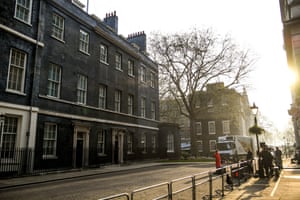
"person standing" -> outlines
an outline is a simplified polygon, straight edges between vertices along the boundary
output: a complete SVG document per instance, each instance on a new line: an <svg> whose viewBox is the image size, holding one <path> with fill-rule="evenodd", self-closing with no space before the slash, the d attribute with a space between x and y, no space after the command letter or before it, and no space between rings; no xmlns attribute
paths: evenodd
<svg viewBox="0 0 300 200"><path fill-rule="evenodd" d="M253 173L253 168L252 166L253 162L252 164L253 160L253 154L251 150L249 148L247 154L246 160L247 158L248 170L249 174Z"/></svg>
<svg viewBox="0 0 300 200"><path fill-rule="evenodd" d="M263 165L265 172L265 176L270 178L273 173L272 165L273 159L273 157L269 150L268 151L267 147L264 147L263 151L261 152Z"/></svg>
<svg viewBox="0 0 300 200"><path fill-rule="evenodd" d="M275 155L275 164L279 167L280 171L283 167L282 164L282 154L281 150L277 147L276 146Z"/></svg>
<svg viewBox="0 0 300 200"><path fill-rule="evenodd" d="M220 173L222 171L218 168L221 168L221 157L217 149L215 152L215 161L216 169L217 169L216 173Z"/></svg>

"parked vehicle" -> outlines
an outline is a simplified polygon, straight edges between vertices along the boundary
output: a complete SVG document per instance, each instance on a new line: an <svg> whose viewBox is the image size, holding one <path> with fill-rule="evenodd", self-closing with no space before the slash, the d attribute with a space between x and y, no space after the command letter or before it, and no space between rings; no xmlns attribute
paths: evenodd
<svg viewBox="0 0 300 200"><path fill-rule="evenodd" d="M252 137L248 136L243 136L236 135L232 136L222 136L218 137L217 146L218 149L221 156L222 162L223 163L228 163L237 162L241 160L246 160L246 158L248 150L249 150L254 153L254 147Z"/></svg>

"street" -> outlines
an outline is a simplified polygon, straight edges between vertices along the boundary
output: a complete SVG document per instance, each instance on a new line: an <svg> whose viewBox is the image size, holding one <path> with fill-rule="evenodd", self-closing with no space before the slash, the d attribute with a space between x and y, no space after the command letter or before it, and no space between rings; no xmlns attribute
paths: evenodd
<svg viewBox="0 0 300 200"><path fill-rule="evenodd" d="M121 193L125 192L129 193L136 189L160 183L169 181L209 170L214 166L210 164L192 163L187 164L178 164L164 165L127 171L110 173L86 177L77 178L65 180L49 182L40 184L29 185L15 188L11 188L3 190L0 190L0 200L15 200L20 199L41 200L39 199L48 200L94 200L99 198Z"/></svg>

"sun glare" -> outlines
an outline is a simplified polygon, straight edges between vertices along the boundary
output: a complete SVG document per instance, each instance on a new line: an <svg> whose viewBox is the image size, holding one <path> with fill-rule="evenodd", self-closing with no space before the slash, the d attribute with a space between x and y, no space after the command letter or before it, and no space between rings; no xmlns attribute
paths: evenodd
<svg viewBox="0 0 300 200"><path fill-rule="evenodd" d="M284 77L283 76L283 81L289 85L287 86L291 86L290 87L294 85L296 83L297 79L298 79L297 74L295 71L290 68L288 69L287 69L283 75Z"/></svg>

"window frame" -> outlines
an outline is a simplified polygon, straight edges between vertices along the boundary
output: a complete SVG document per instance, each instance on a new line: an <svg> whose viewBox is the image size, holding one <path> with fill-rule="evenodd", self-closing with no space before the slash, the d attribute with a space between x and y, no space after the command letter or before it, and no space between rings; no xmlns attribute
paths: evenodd
<svg viewBox="0 0 300 200"><path fill-rule="evenodd" d="M1 152L0 159L10 159L14 158L15 154L15 148L16 146L19 129L19 118L14 116L4 116L4 122L2 122L2 137Z"/></svg>
<svg viewBox="0 0 300 200"><path fill-rule="evenodd" d="M64 35L65 25L64 21L65 21L64 17L63 17L60 15L54 12L52 14L52 25L51 36L56 39L60 41L64 41ZM56 15L56 19L55 17ZM55 22L57 23L54 23Z"/></svg>
<svg viewBox="0 0 300 200"><path fill-rule="evenodd" d="M121 105L122 91L120 90L115 90L114 99L114 110L115 112L119 112L120 114L121 110Z"/></svg>
<svg viewBox="0 0 300 200"><path fill-rule="evenodd" d="M17 93L24 93L25 80L25 76L27 64L27 60L28 54L23 51L13 48L11 48L10 51L10 56L8 69L7 86L7 91L9 91ZM15 58L13 61L13 57L17 57L17 54L22 56L22 58ZM17 73L17 75L12 74L14 73ZM17 62L21 62L22 60L22 64ZM12 80L13 78L17 80ZM14 77L18 76L17 77L17 78ZM12 83L15 82L17 83Z"/></svg>
<svg viewBox="0 0 300 200"><path fill-rule="evenodd" d="M155 73L151 71L150 76L150 87L155 88L155 81L156 83L155 78Z"/></svg>
<svg viewBox="0 0 300 200"><path fill-rule="evenodd" d="M43 143L43 159L50 159L57 158L56 152L57 148L57 139L58 127L56 123L49 122L45 122L44 126ZM47 131L51 131L50 126L54 126L54 138L48 137L50 138L46 138L46 135ZM53 142L53 147L51 144L50 147L51 151L49 154L49 152L45 150L45 141L52 142ZM49 144L46 146L49 147ZM53 134L50 132L49 132L49 133ZM48 147L47 149L49 149Z"/></svg>
<svg viewBox="0 0 300 200"><path fill-rule="evenodd" d="M101 129L101 130L97 132L97 155L100 156L104 156L106 155L105 150L105 144L107 132L107 130L103 129Z"/></svg>
<svg viewBox="0 0 300 200"><path fill-rule="evenodd" d="M203 152L204 147L203 144L203 140L198 140L196 141L197 147L198 152ZM198 147L202 146L201 147L201 148Z"/></svg>
<svg viewBox="0 0 300 200"><path fill-rule="evenodd" d="M134 96L132 94L128 94L128 103L127 101L128 107L128 113L129 115L133 115L134 113Z"/></svg>
<svg viewBox="0 0 300 200"><path fill-rule="evenodd" d="M134 77L134 61L130 59L128 59L127 68L128 66L128 75L132 77Z"/></svg>
<svg viewBox="0 0 300 200"><path fill-rule="evenodd" d="M146 67L142 66L140 68L140 80L142 83L146 83L147 80L146 75Z"/></svg>
<svg viewBox="0 0 300 200"><path fill-rule="evenodd" d="M82 29L80 29L79 38L79 51L86 54L89 54L89 33L85 31Z"/></svg>
<svg viewBox="0 0 300 200"><path fill-rule="evenodd" d="M108 108L107 107L107 86L102 84L99 85L98 95L99 93L98 98L98 107L104 109Z"/></svg>
<svg viewBox="0 0 300 200"><path fill-rule="evenodd" d="M202 123L200 122L196 122L195 125L195 129L196 135L202 135Z"/></svg>
<svg viewBox="0 0 300 200"><path fill-rule="evenodd" d="M141 111L140 115L141 117L146 118L146 98L145 97L141 97L141 102L140 113Z"/></svg>
<svg viewBox="0 0 300 200"><path fill-rule="evenodd" d="M47 96L53 97L54 98L60 98L61 82L61 66L58 65L53 63L51 63L49 64L48 77L47 92ZM54 95L52 94L54 93L49 91L53 91L53 86L55 87L56 95ZM57 74L54 72L58 72L58 74L51 77L50 78L50 74ZM58 80L50 79L57 76ZM56 70L53 70L55 66ZM49 71L51 70L52 72ZM51 90L50 88L51 86Z"/></svg>
<svg viewBox="0 0 300 200"><path fill-rule="evenodd" d="M80 74L78 74L77 87L77 103L79 104L86 105L87 101L87 93L88 89L87 84L88 86L87 82L88 82L87 76ZM83 84L85 85L82 85Z"/></svg>
<svg viewBox="0 0 300 200"><path fill-rule="evenodd" d="M208 133L211 135L217 134L216 133L215 121L208 121Z"/></svg>
<svg viewBox="0 0 300 200"><path fill-rule="evenodd" d="M14 18L15 18L20 21L26 24L31 25L32 11L32 6L33 0L23 0L26 1L25 4L28 3L28 7L25 6L27 5L20 4L23 2L20 2L17 0L15 4ZM22 7L23 11L24 12L28 11L27 12L29 13L25 13L25 16L27 14L26 20L25 17L22 17L22 18L18 15L16 14L21 12L22 11L18 9L21 9ZM24 13L23 14L21 15L24 15Z"/></svg>
<svg viewBox="0 0 300 200"><path fill-rule="evenodd" d="M115 54L115 68L120 71L123 71L122 64L122 54L118 52Z"/></svg>
<svg viewBox="0 0 300 200"><path fill-rule="evenodd" d="M167 153L174 153L175 151L175 146L174 141L175 143L174 138L174 134L170 133L168 133L167 136Z"/></svg>
<svg viewBox="0 0 300 200"><path fill-rule="evenodd" d="M151 119L155 120L156 118L156 105L155 101L152 101L151 104Z"/></svg>
<svg viewBox="0 0 300 200"><path fill-rule="evenodd" d="M105 63L103 64L108 64L108 47L106 45L102 44L100 44L100 62Z"/></svg>
<svg viewBox="0 0 300 200"><path fill-rule="evenodd" d="M223 134L230 134L230 120L223 120L222 122L222 126Z"/></svg>

